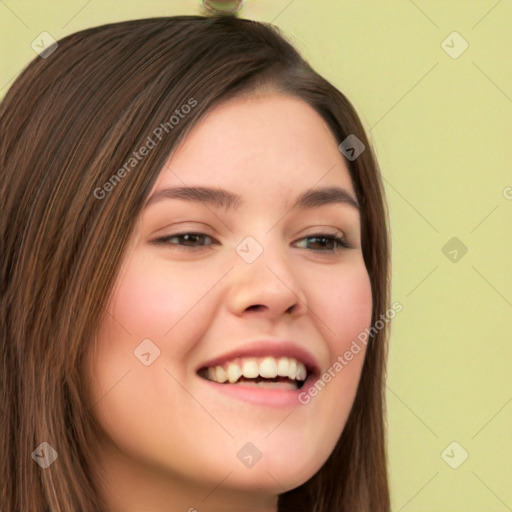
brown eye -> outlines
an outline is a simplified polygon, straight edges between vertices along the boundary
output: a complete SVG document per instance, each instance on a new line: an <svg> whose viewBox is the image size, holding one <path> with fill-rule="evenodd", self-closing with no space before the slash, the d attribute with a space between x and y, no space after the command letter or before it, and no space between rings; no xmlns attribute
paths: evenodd
<svg viewBox="0 0 512 512"><path fill-rule="evenodd" d="M169 235L156 239L153 243L160 245L173 246L177 246L186 250L195 251L199 251L203 250L208 246L216 242L203 244L206 239L213 241L213 238L203 233L187 232L185 233L180 233Z"/></svg>

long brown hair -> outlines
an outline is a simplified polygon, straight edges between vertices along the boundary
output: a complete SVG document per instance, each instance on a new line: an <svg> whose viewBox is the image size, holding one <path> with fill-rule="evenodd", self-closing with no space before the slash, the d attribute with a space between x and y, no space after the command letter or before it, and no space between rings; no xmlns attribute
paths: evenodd
<svg viewBox="0 0 512 512"><path fill-rule="evenodd" d="M352 105L343 94L311 68L275 26L248 20L224 17L176 16L114 23L88 29L62 38L54 52L33 60L12 85L0 106L1 298L0 379L0 511L107 512L91 474L89 440L96 430L88 383L84 376L84 363L114 283L126 245L144 201L171 152L208 111L223 100L264 89L294 95L311 105L324 119L339 142L354 133L367 148L355 161L346 160L361 209L361 235L363 256L371 280L373 299L373 322L386 312L389 304L389 245L386 204L379 170L362 125ZM388 332L386 326L370 339L355 400L341 437L328 461L308 482L279 496L279 512L390 511L386 456L384 390ZM58 459L46 469L35 463L32 453L44 441L58 452ZM154 148L131 169L125 165L159 126L163 135ZM195 104L177 123L168 122L181 106Z"/></svg>

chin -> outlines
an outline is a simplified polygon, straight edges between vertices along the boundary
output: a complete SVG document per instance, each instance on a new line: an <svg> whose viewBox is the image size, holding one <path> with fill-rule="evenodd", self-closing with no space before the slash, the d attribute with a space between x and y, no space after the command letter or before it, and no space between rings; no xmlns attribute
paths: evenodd
<svg viewBox="0 0 512 512"><path fill-rule="evenodd" d="M304 457L303 449L297 447L289 450L281 449L279 453L266 453L251 467L238 466L229 477L226 482L235 487L242 488L249 491L266 492L273 494L280 494L296 488L305 483L319 471L330 454L329 449L320 454L316 452L313 457Z"/></svg>

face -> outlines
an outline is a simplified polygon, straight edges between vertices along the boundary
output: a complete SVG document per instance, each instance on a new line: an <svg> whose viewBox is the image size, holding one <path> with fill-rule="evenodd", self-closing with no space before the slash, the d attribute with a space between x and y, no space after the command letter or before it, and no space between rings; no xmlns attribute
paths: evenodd
<svg viewBox="0 0 512 512"><path fill-rule="evenodd" d="M208 506L249 496L271 504L270 498L303 484L322 467L340 436L353 403L365 354L364 346L340 371L333 370L361 331L370 326L372 307L371 287L361 250L360 217L350 176L336 140L321 117L304 101L278 93L233 99L215 108L189 135L161 171L129 242L104 320L98 332L89 370L94 389L94 413L105 435L101 446L102 468L110 482L111 495L120 502L128 495L142 505L167 499L167 492L180 496L181 506L208 510ZM185 187L213 188L222 195L176 190ZM311 394L315 382L330 369L331 378ZM337 188L322 194L310 195L323 188Z"/></svg>

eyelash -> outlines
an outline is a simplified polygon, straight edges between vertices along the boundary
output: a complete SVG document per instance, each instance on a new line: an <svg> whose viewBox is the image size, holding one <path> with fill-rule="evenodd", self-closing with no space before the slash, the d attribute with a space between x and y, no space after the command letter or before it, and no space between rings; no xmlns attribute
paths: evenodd
<svg viewBox="0 0 512 512"><path fill-rule="evenodd" d="M206 237L215 240L211 237L203 233L195 232L185 232L165 236L154 240L153 243L159 245L178 246L185 251L194 252L198 252L203 251L206 246L192 247L170 242L171 239L183 237L191 235L195 237L199 236ZM332 241L336 244L334 249L322 250L310 249L315 252L329 252L333 254L339 250L353 248L341 235L332 235L324 233L314 233L299 240L309 239L307 238L326 239ZM215 242L208 244L212 246Z"/></svg>

